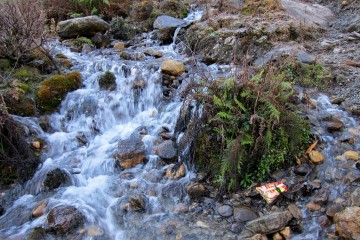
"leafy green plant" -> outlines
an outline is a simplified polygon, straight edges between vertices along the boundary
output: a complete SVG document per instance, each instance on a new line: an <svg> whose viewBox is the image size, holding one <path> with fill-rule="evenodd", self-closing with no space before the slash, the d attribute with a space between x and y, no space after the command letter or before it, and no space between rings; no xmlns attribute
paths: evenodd
<svg viewBox="0 0 360 240"><path fill-rule="evenodd" d="M235 79L228 79L220 83L213 82L208 87L209 93L213 98L205 97L200 98L206 109L203 120L205 123L197 138L196 160L197 164L202 170L206 171L215 178L217 183L225 185L230 190L248 186L254 182L260 181L266 178L270 172L292 163L298 153L302 152L305 146L309 144L311 137L308 123L293 112L294 107L289 100L294 93L291 82L285 81L285 74L271 66L261 70L251 78L244 78L240 81Z"/></svg>

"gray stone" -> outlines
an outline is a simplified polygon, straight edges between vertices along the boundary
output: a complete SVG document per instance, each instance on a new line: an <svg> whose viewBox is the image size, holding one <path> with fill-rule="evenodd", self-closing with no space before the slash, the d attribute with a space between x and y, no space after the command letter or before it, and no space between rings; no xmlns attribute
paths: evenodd
<svg viewBox="0 0 360 240"><path fill-rule="evenodd" d="M288 211L285 211L281 212L277 212L266 215L249 222L247 222L246 227L250 230L255 233L260 233L267 234L276 232L280 230L285 227L292 218L292 214Z"/></svg>
<svg viewBox="0 0 360 240"><path fill-rule="evenodd" d="M334 18L335 15L333 13L330 9L321 5L317 4L310 4L292 1L293 0L281 0L280 2L287 13L291 16L303 23L315 25L323 28L327 27L330 20Z"/></svg>
<svg viewBox="0 0 360 240"><path fill-rule="evenodd" d="M217 210L219 215L223 217L229 217L233 215L233 208L229 205L224 205L220 206Z"/></svg>
<svg viewBox="0 0 360 240"><path fill-rule="evenodd" d="M360 15L357 15L356 17L351 20L347 29L348 32L360 32Z"/></svg>
<svg viewBox="0 0 360 240"><path fill-rule="evenodd" d="M330 196L330 191L327 189L322 189L318 191L312 199L315 204L324 205L328 202L329 194Z"/></svg>
<svg viewBox="0 0 360 240"><path fill-rule="evenodd" d="M165 15L161 15L163 16L158 16L153 25L154 29L162 29L175 28L182 26L187 26L188 24L189 23L185 21L181 19L180 19Z"/></svg>
<svg viewBox="0 0 360 240"><path fill-rule="evenodd" d="M351 206L356 206L360 207L360 189L359 187L355 189L351 194Z"/></svg>
<svg viewBox="0 0 360 240"><path fill-rule="evenodd" d="M246 222L251 221L257 218L258 218L258 214L250 208L248 207L239 207L234 209L234 217L235 221L242 222Z"/></svg>
<svg viewBox="0 0 360 240"><path fill-rule="evenodd" d="M161 158L165 160L175 160L177 155L177 151L175 147L175 143L171 140L167 140L158 145L155 151L156 154Z"/></svg>
<svg viewBox="0 0 360 240"><path fill-rule="evenodd" d="M141 139L140 133L139 132L141 131L135 131L128 139L122 140L119 141L116 155L116 159L118 160L121 167L126 169L129 168L136 166L138 164L142 164L145 156L145 146Z"/></svg>
<svg viewBox="0 0 360 240"><path fill-rule="evenodd" d="M290 204L288 207L289 212L290 212L295 219L301 219L303 218L303 214L301 210L294 204Z"/></svg>
<svg viewBox="0 0 360 240"><path fill-rule="evenodd" d="M144 52L145 55L152 56L156 58L161 58L163 55L161 52L154 49L146 49Z"/></svg>
<svg viewBox="0 0 360 240"><path fill-rule="evenodd" d="M76 18L63 21L59 22L58 25L59 30L58 33L59 37L66 39L69 38L74 38L79 36L92 37L98 32L103 33L105 33L107 29L108 31L109 25L109 24L97 16L88 16L86 17Z"/></svg>

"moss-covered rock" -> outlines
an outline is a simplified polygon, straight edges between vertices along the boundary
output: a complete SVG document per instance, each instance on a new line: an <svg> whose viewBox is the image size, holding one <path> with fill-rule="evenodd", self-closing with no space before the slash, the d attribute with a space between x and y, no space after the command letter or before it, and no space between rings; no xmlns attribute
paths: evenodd
<svg viewBox="0 0 360 240"><path fill-rule="evenodd" d="M108 90L112 91L116 89L116 78L114 74L115 73L109 72L111 71L107 71L102 75L100 76L98 81L100 89L104 90Z"/></svg>
<svg viewBox="0 0 360 240"><path fill-rule="evenodd" d="M27 94L31 90L29 86L25 84L19 84L18 87L13 88L9 88L3 92L3 94L4 100L8 109L8 113L21 116L34 116L36 113L35 101L28 95Z"/></svg>
<svg viewBox="0 0 360 240"><path fill-rule="evenodd" d="M188 7L183 1L169 0L163 0L159 5L159 9L162 14L165 14L174 17L179 18L183 18L187 16L188 12Z"/></svg>
<svg viewBox="0 0 360 240"><path fill-rule="evenodd" d="M41 78L41 76L38 69L26 66L24 66L16 70L12 76L17 79L21 81L29 81L36 82L40 80Z"/></svg>
<svg viewBox="0 0 360 240"><path fill-rule="evenodd" d="M56 74L45 80L40 83L37 90L36 97L36 102L40 110L45 113L51 112L55 110L60 104L63 99L68 92L78 89L82 86L82 78L79 72L74 71L67 74L63 75Z"/></svg>

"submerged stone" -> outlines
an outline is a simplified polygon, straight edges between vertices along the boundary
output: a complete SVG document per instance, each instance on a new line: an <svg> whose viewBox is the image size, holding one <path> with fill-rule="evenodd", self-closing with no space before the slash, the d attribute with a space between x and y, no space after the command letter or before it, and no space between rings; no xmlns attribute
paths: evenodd
<svg viewBox="0 0 360 240"><path fill-rule="evenodd" d="M84 215L77 209L75 207L71 206L66 206L63 205L52 208L47 217L48 227L49 225L49 230L56 233L57 234L66 234L68 233L77 227L84 223L85 219Z"/></svg>

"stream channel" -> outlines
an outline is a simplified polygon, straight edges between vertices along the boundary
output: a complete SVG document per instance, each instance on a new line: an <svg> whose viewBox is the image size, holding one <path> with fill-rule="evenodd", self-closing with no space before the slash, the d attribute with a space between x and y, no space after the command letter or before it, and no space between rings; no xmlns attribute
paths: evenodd
<svg viewBox="0 0 360 240"><path fill-rule="evenodd" d="M133 46L128 50L142 54L145 46L162 52L165 56L161 59L143 55L144 59L137 61L128 61L119 59L119 53L111 49L97 50L87 53L75 53L59 43L55 44L54 53L61 52L75 63L72 69L81 72L84 82L83 88L70 93L62 103L60 111L49 116L50 130L46 132L40 127L38 118L13 117L46 141L47 147L42 156L42 163L34 177L23 186L19 186L7 193L9 199L15 200L0 219L0 239L36 239L29 237L34 230L41 228L47 229L47 214L34 218L30 218L32 209L40 203L45 202L47 211L60 206L74 206L86 219L82 219L85 224L78 230L67 235L47 235L46 239L237 239L241 239L238 233L229 230L232 221L222 220L211 215L197 216L197 205L192 205L184 189L187 184L197 176L192 169L186 164L186 175L178 179L169 179L164 176L166 169L175 163L165 164L153 150L160 141L159 135L164 132L169 136L173 135L182 104L182 100L178 94L190 79L200 79L201 73L190 68L183 78L180 88L172 94L171 99L164 98L161 80L160 66L163 59L171 59L189 63L191 59L178 53L175 44L160 46L150 39L151 33L140 44ZM319 94L314 100L318 103L316 109L306 110L313 123L313 131L319 136L321 148L326 158L325 164L314 167L301 184L313 181L328 190L329 202L350 201L344 196L350 196L351 188L358 186L349 184L345 176L360 175L353 161L340 161L335 158L345 151L359 149L359 124L336 105L331 104L328 97ZM144 145L147 162L121 171L116 166L114 156L120 143L131 138L140 133ZM309 198L299 198L296 203L304 214L304 230L302 234L294 236L294 239L319 239L326 238L326 234L335 230L333 225L329 224L324 231L317 213L310 213L306 208ZM44 183L49 172L55 172L66 173L68 185L55 189L47 190ZM117 85L115 91L100 90L97 80L107 69L115 74ZM230 66L213 65L209 66L201 65L202 71L215 76L231 76ZM335 133L327 131L323 120L331 115L343 122L345 130ZM144 80L146 84L142 90L133 88L134 81ZM201 13L192 13L187 20L199 19ZM354 144L345 143L349 134L356 139ZM74 211L73 207L62 211ZM326 217L323 208L322 217Z"/></svg>

